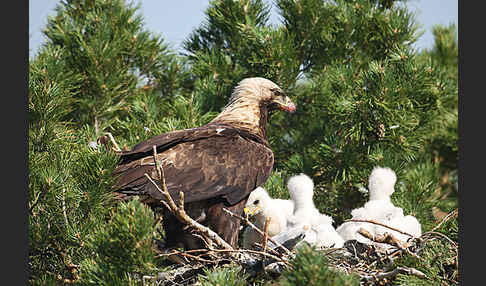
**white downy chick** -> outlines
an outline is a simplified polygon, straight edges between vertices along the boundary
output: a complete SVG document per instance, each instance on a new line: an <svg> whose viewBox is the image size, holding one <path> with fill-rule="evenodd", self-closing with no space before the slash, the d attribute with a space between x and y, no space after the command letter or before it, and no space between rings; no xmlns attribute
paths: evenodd
<svg viewBox="0 0 486 286"><path fill-rule="evenodd" d="M392 226L405 232L411 235L413 235L413 237L419 237L422 235L421 226L417 219L414 216L410 215L406 215L408 216L394 218L390 223L391 225ZM397 238L403 241L407 241L410 237L410 236L394 231L390 231L388 228L388 230L384 230L379 233L390 232Z"/></svg>
<svg viewBox="0 0 486 286"><path fill-rule="evenodd" d="M268 235L272 237L287 229L287 221L290 215L292 215L294 208L293 202L289 200L271 198L265 189L261 187L258 187L251 193L245 206L245 213L250 215L255 216L255 224L259 229L264 230L265 222L267 218L270 218L268 229ZM248 226L243 233L243 246L246 248L250 248L254 242L258 241L261 237L255 230Z"/></svg>
<svg viewBox="0 0 486 286"><path fill-rule="evenodd" d="M393 205L391 198L397 178L393 170L389 168L375 167L370 175L368 187L370 196L369 200L363 207L352 210L352 219L374 220L389 226L408 232L414 235L416 234L421 235L420 225L414 216L410 216L404 217L403 210ZM369 240L358 233L359 229L363 228L374 235L378 234L391 233L397 238L401 240L405 241L410 237L384 227L369 223L361 222L346 222L337 228L337 231L345 241L355 239L363 243L374 244L382 249L386 249L387 245L382 244L378 245Z"/></svg>
<svg viewBox="0 0 486 286"><path fill-rule="evenodd" d="M291 177L288 181L287 185L291 199L294 203L294 212L289 221L289 227L301 227L307 230L304 240L310 244L319 247L343 247L344 241L338 234L332 225L333 221L331 217L324 214L321 214L314 204L313 200L314 184L311 178L304 174L300 174Z"/></svg>
<svg viewBox="0 0 486 286"><path fill-rule="evenodd" d="M394 188L397 178L395 172L389 168L375 167L370 174L368 187L370 196L368 201L364 206L366 216L380 221L387 220L397 217L403 217L403 209L394 206L391 201L391 196L394 192ZM356 211L357 216L362 215L359 211Z"/></svg>

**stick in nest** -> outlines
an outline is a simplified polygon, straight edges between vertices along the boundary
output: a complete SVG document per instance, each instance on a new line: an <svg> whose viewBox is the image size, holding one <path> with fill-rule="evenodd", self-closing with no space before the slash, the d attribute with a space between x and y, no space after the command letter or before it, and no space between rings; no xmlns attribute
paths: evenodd
<svg viewBox="0 0 486 286"><path fill-rule="evenodd" d="M253 229L261 236L264 236L264 232L252 223L251 223L247 217L245 218L241 216L236 214L225 208L222 208L223 210L224 211L230 215L239 219L243 221ZM291 254L291 251L281 244L275 240L271 237L267 237L268 241L269 240L276 245L278 246L276 247L283 249L287 254Z"/></svg>
<svg viewBox="0 0 486 286"><path fill-rule="evenodd" d="M270 218L266 218L264 228L263 244L262 251L264 252L266 251L268 236L268 230L271 218L269 217Z"/></svg>
<svg viewBox="0 0 486 286"><path fill-rule="evenodd" d="M392 277L393 277L400 273L400 274L404 274L411 275L424 279L428 278L427 277L424 273L414 268L402 267L398 267L393 270L388 272L384 272L369 276L363 276L361 277L367 280L380 279L382 279Z"/></svg>
<svg viewBox="0 0 486 286"><path fill-rule="evenodd" d="M382 226L400 233L404 234L413 238L414 236L406 232L393 227L387 225L374 220L356 219L350 219L343 222L361 222L370 223Z"/></svg>
<svg viewBox="0 0 486 286"><path fill-rule="evenodd" d="M389 233L385 233L384 235L379 234L373 235L369 232L363 228L360 228L358 232L358 233L371 240L375 242L388 244L396 247L403 250L406 248L406 245L403 245L403 242L394 237L393 235Z"/></svg>
<svg viewBox="0 0 486 286"><path fill-rule="evenodd" d="M144 174L148 179L165 198L166 198L167 202L160 200L178 220L187 225L189 225L196 230L207 239L218 246L224 249L234 249L216 233L210 229L202 225L188 216L184 209L184 197L183 192L179 192L179 206L176 205L169 193L166 185L164 172L162 167L158 164L157 157L156 147L154 144L153 149L153 156L157 173L162 186L162 189L156 184L148 174Z"/></svg>
<svg viewBox="0 0 486 286"><path fill-rule="evenodd" d="M396 238L390 233L386 233L383 235L378 234L374 235L374 236L363 228L359 229L358 233L371 240L375 242L388 244L393 246L419 259L421 259L418 255L414 253L407 249L409 247L408 243L402 241Z"/></svg>

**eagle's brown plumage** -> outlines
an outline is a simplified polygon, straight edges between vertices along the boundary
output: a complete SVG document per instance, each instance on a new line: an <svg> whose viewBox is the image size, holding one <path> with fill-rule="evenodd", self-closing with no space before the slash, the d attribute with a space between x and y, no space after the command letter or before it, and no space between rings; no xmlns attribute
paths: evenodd
<svg viewBox="0 0 486 286"><path fill-rule="evenodd" d="M236 248L240 222L222 211L223 206L240 215L251 191L265 183L272 169L274 160L272 151L269 147L266 135L266 125L270 110L279 109L291 112L295 111L295 106L276 84L264 78L248 78L241 81L234 91L228 104L220 114L208 124L195 128L174 131L153 137L134 146L131 151L122 152L120 164L114 171L117 180L113 188L120 197L128 197L132 195L139 195L143 201L153 206L161 206L162 196L143 174L147 173L153 178L157 178L153 160L153 145L157 147L158 159L164 170L167 188L173 199L177 202L179 192L183 192L186 212L193 218L215 231L232 246ZM202 247L201 241L183 229L182 223L164 209L164 227L167 237L167 247L182 246L189 249Z"/></svg>

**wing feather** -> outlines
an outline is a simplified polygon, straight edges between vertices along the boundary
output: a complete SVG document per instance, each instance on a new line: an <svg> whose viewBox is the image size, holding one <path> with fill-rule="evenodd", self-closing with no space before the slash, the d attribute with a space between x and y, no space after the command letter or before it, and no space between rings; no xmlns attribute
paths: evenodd
<svg viewBox="0 0 486 286"><path fill-rule="evenodd" d="M119 178L113 188L118 192L133 194L135 189L137 194L150 196L158 200L163 199L161 194L149 181L144 174L149 174L152 178L156 178L152 154L152 144L157 145L158 155L157 160L162 165L166 179L166 185L174 201L178 200L178 193L183 191L186 203L213 198L220 196L226 199L229 204L233 205L245 198L253 189L265 182L271 171L273 164L273 153L266 145L261 143L233 128L221 128L217 130L211 127L205 128L201 127L163 134L136 145L132 151L126 152L121 165L118 166L114 173Z"/></svg>

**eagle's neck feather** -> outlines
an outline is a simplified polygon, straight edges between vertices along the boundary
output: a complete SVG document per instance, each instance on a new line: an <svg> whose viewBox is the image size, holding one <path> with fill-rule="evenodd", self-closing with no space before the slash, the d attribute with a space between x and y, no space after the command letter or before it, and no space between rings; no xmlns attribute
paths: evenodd
<svg viewBox="0 0 486 286"><path fill-rule="evenodd" d="M237 99L232 102L215 118L211 122L213 123L226 124L248 132L266 140L267 140L266 129L268 114L267 108L261 105L259 100L246 98L245 100Z"/></svg>

